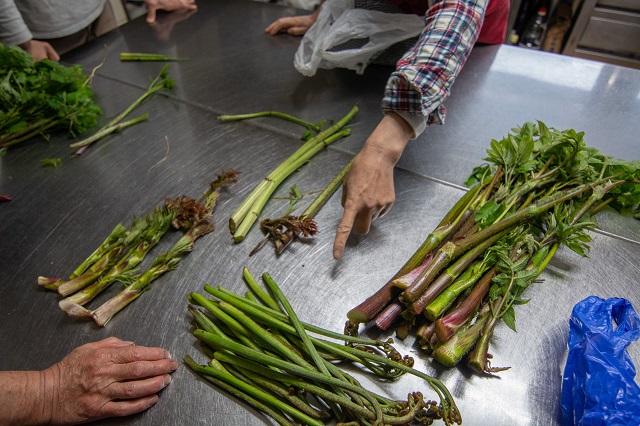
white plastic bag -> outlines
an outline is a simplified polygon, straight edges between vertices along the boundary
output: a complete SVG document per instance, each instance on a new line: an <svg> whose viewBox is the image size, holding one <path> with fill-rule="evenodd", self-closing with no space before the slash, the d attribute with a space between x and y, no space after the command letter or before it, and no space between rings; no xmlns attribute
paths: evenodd
<svg viewBox="0 0 640 426"><path fill-rule="evenodd" d="M295 55L294 66L302 74L309 77L314 75L319 68L328 69L338 67L354 70L358 74L362 74L373 55L384 50L394 44L418 35L424 30L425 25L424 18L418 15L399 13L388 13L364 9L354 8L354 0L328 0L323 3L317 20L304 36ZM368 42L361 47L337 51L329 51L334 47L355 39L364 39L368 37Z"/></svg>

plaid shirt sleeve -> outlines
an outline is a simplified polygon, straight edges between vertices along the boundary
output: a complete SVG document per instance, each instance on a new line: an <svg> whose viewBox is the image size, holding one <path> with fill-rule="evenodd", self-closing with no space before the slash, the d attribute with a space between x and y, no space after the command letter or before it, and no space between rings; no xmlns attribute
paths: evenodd
<svg viewBox="0 0 640 426"><path fill-rule="evenodd" d="M397 64L387 83L382 104L383 111L399 111L426 117L428 125L443 124L446 111L442 103L447 97L454 80L462 68L478 37L489 0L441 0L426 12L426 27L415 46L405 54Z"/></svg>

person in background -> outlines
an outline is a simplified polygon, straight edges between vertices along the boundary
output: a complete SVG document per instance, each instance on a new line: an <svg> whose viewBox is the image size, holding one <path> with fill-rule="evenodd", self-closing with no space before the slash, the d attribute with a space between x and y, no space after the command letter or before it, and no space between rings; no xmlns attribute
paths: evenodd
<svg viewBox="0 0 640 426"><path fill-rule="evenodd" d="M131 342L127 342L111 337L100 341L83 345L75 349L61 361L43 371L5 371L0 373L0 425L50 424L78 424L109 417L121 417L141 412L153 406L158 400L158 393L171 382L171 373L178 369L178 364L164 348L136 346Z"/></svg>
<svg viewBox="0 0 640 426"><path fill-rule="evenodd" d="M426 23L425 29L417 41L396 64L395 70L388 79L382 101L383 118L364 143L343 182L342 203L344 211L336 233L333 250L334 259L340 259L351 231L367 235L373 221L389 211L395 200L393 170L409 141L418 137L428 125L444 123L445 109L442 103L448 97L452 84L464 65L475 43L501 44L505 38L509 9L509 0L437 0L429 8L428 1L410 0L386 0L407 13L424 14ZM310 15L280 18L264 30L271 35L282 33L302 36L315 22L321 9L319 9ZM372 8L366 4L376 2L356 0L356 7Z"/></svg>
<svg viewBox="0 0 640 426"><path fill-rule="evenodd" d="M32 55L35 60L48 59L58 61L60 55L116 27L115 19L110 3L106 0L53 0L49 1L33 0L0 0L0 42L10 46L17 45ZM194 0L145 0L147 8L147 22L154 24L157 10L174 11L192 11L198 9Z"/></svg>

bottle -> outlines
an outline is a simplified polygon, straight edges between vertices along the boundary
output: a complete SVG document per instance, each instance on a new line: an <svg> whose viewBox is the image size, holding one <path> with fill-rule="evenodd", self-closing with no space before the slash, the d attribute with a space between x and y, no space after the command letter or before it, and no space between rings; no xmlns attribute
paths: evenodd
<svg viewBox="0 0 640 426"><path fill-rule="evenodd" d="M536 14L531 20L523 34L520 38L519 46L534 49L540 49L547 25L547 8L543 6L538 11Z"/></svg>

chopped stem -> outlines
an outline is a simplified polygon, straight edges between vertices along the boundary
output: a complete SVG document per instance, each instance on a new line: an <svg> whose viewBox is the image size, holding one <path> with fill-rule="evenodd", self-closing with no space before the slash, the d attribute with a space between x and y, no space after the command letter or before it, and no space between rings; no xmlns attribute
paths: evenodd
<svg viewBox="0 0 640 426"><path fill-rule="evenodd" d="M248 119L252 119L262 117L275 117L287 120L294 123L299 124L309 129L317 132L321 132L321 126L317 124L306 121L292 115L276 111L261 111L263 112L251 113L247 114L229 115L224 115L218 116L218 120L227 122L230 121L238 121Z"/></svg>

